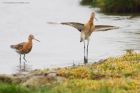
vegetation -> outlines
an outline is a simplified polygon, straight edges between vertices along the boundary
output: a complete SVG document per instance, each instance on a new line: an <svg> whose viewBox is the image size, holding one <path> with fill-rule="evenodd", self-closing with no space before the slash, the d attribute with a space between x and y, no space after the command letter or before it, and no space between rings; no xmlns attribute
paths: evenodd
<svg viewBox="0 0 140 93"><path fill-rule="evenodd" d="M139 13L140 11L140 0L81 0L81 4L84 5L90 5L94 7L96 6L100 8L101 10L102 11L108 13Z"/></svg>
<svg viewBox="0 0 140 93"><path fill-rule="evenodd" d="M40 70L31 72L29 76L32 78L30 79L26 77L27 80L22 80L21 82L15 83L10 82L3 79L1 80L0 87L0 93L139 93L140 91L140 54L135 53L130 50L128 50L125 54L119 57L112 57L94 64L85 65L73 67L60 68L56 69L55 70L57 74L56 78L52 79L52 78L48 80L46 76L43 75L48 75L49 70ZM60 77L62 77L66 79L62 82L49 82L51 81L55 81L59 77L58 81L60 81ZM28 86L24 83L27 81L31 83L30 84L34 84L37 86L32 86L32 88L29 84ZM39 82L35 82L39 80ZM37 77L34 76L38 75L37 76Z"/></svg>
<svg viewBox="0 0 140 93"><path fill-rule="evenodd" d="M25 87L18 85L7 83L5 83L1 82L0 85L0 93L30 93L30 91Z"/></svg>
<svg viewBox="0 0 140 93"><path fill-rule="evenodd" d="M93 0L82 0L81 3L81 4L85 5L89 5L92 4Z"/></svg>

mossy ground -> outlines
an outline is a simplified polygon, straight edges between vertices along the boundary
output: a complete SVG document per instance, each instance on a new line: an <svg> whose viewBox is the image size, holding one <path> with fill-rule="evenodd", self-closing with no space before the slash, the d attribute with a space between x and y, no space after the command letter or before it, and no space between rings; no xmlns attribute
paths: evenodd
<svg viewBox="0 0 140 93"><path fill-rule="evenodd" d="M140 54L131 51L127 51L127 53L119 57L111 57L101 62L93 64L79 66L73 67L68 67L56 69L57 76L64 77L65 79L65 81L61 82L58 83L58 82L46 84L42 83L42 84L37 84L38 86L33 87L29 87L23 86L22 82L14 84L8 82L7 84L4 80L4 82L1 81L0 86L0 93L139 93L140 91ZM45 71L40 70L42 71L37 71L39 74L47 73L49 71L47 70L43 70ZM36 81L33 81L29 83L32 83ZM36 72L31 72L33 73L37 73ZM44 84L44 86L42 86L43 84ZM42 82L37 82L40 83Z"/></svg>

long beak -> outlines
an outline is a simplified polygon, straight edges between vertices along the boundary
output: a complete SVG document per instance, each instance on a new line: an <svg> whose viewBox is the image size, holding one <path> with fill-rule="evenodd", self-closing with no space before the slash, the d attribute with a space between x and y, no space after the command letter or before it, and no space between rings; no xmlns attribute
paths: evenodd
<svg viewBox="0 0 140 93"><path fill-rule="evenodd" d="M95 16L95 20L98 21L98 20Z"/></svg>
<svg viewBox="0 0 140 93"><path fill-rule="evenodd" d="M34 38L34 40L38 41L39 43L40 41L38 39Z"/></svg>

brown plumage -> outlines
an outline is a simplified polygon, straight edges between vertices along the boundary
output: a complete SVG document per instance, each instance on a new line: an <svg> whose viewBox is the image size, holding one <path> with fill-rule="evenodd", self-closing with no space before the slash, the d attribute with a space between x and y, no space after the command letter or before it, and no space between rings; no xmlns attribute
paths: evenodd
<svg viewBox="0 0 140 93"><path fill-rule="evenodd" d="M33 39L37 41L40 41L36 39L35 39L33 35L29 35L28 40L27 42L23 42L15 45L11 45L11 48L15 49L18 54L20 54L20 70L21 68L21 55L23 54L24 55L23 58L25 61L26 63L27 61L25 58L25 54L29 53L32 49L32 41Z"/></svg>
<svg viewBox="0 0 140 93"><path fill-rule="evenodd" d="M95 13L94 12L92 13L91 14L89 21L85 24L84 25L83 29L81 31L81 37L80 42L85 41L83 40L88 40L93 31L95 31L95 27L94 22L93 22L95 17Z"/></svg>

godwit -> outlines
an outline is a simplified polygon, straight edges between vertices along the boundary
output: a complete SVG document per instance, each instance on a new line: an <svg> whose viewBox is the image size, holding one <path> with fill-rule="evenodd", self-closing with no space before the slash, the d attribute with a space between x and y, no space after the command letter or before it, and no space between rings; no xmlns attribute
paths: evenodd
<svg viewBox="0 0 140 93"><path fill-rule="evenodd" d="M84 64L88 63L88 54L89 40L91 39L89 39L93 31L95 31L94 18L95 20L95 12L92 12L90 17L87 23L83 24L74 22L63 22L59 24L67 25L71 26L75 28L81 32L80 38L80 42L84 42ZM52 24L56 24L58 23L48 22ZM86 42L87 40L87 44L86 46Z"/></svg>
<svg viewBox="0 0 140 93"><path fill-rule="evenodd" d="M89 43L89 39L93 31L95 31L95 29L94 22L93 22L95 17L95 13L93 12L92 11L90 18L86 24L84 24L84 26L82 30L81 31L80 42L84 42L84 64L88 63L88 49ZM87 47L85 47L85 43L86 45L85 40L87 40ZM87 50L87 51L86 52L86 50Z"/></svg>
<svg viewBox="0 0 140 93"><path fill-rule="evenodd" d="M16 51L20 56L19 60L20 62L20 71L21 69L21 55L23 55L23 56L24 62L25 60L24 65L24 69L25 71L25 61L26 63L27 61L25 57L25 55L31 51L32 47L32 41L33 39L39 42L41 42L39 40L35 39L33 35L30 34L28 38L28 41L27 42L23 42L15 45L11 45L11 48L15 49Z"/></svg>
<svg viewBox="0 0 140 93"><path fill-rule="evenodd" d="M84 42L84 64L88 63L88 52L89 40L91 39L89 39L93 31L95 31L94 18L95 20L95 12L92 12L90 17L87 23L83 24L74 22L65 22L60 24L68 25L72 26L79 30L81 33L80 38L80 42ZM87 40L87 44L86 42Z"/></svg>
<svg viewBox="0 0 140 93"><path fill-rule="evenodd" d="M81 32L80 42L82 42L83 41L84 42L84 64L88 63L88 46L89 46L89 39L93 31L107 31L107 30L117 29L119 27L111 26L111 25L94 25L94 22L93 22L95 18L95 12L92 12L90 18L86 24L83 24L83 23L78 23L78 22L61 22L61 23L56 23L56 22L48 22L49 24L62 24L62 25L68 25L68 26L71 26L75 28L79 31ZM87 47L85 47L85 42L87 40ZM87 51L85 51L86 49L85 48L87 48ZM87 52L87 53L85 53L85 52ZM85 54L87 54L86 56Z"/></svg>

